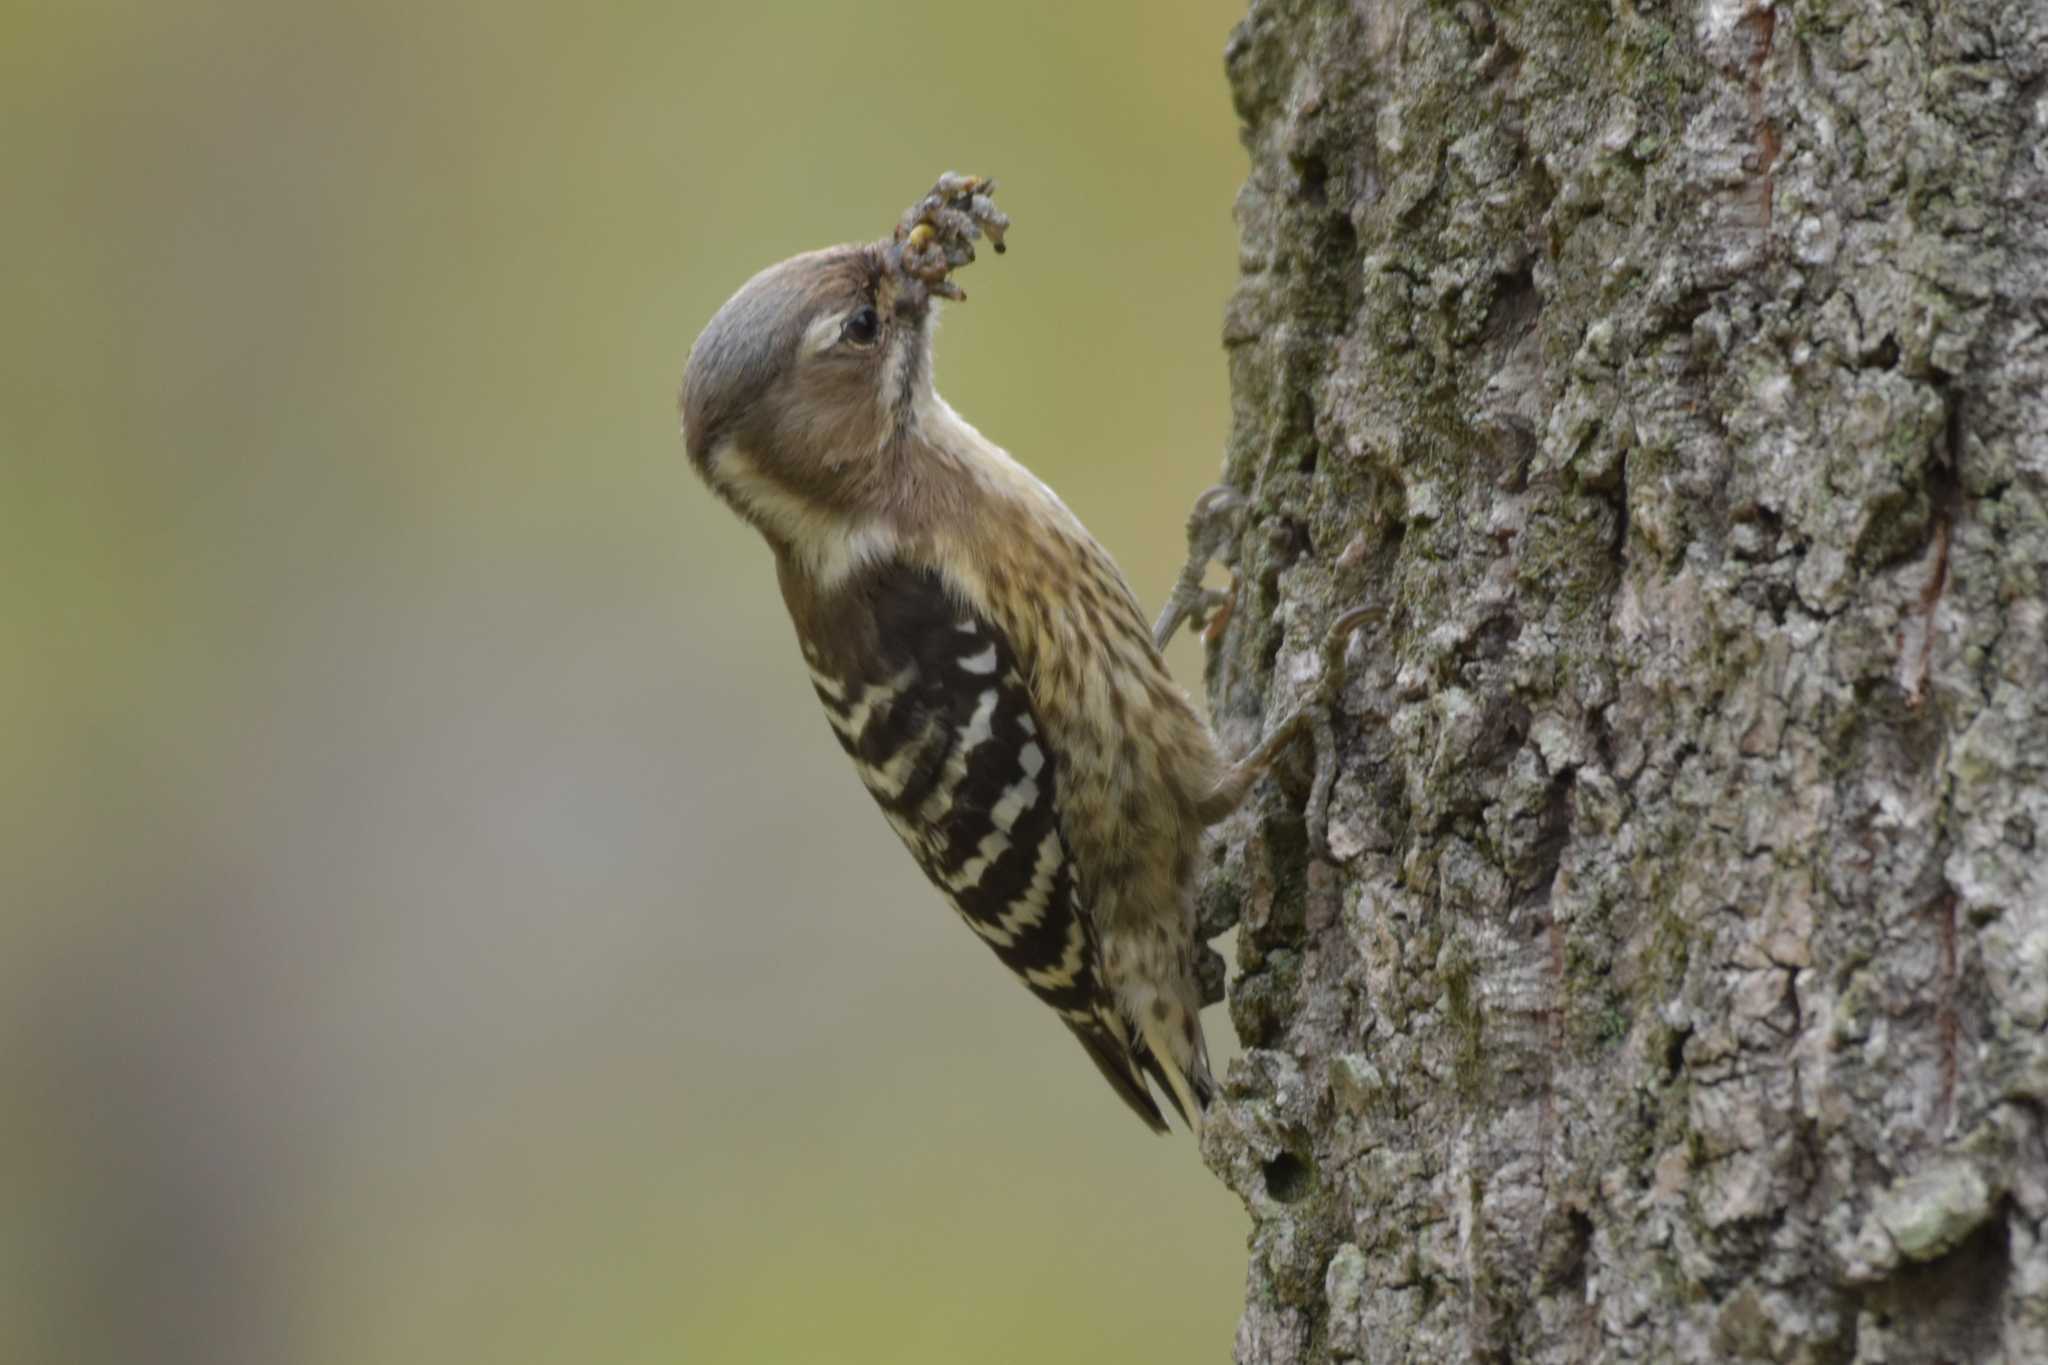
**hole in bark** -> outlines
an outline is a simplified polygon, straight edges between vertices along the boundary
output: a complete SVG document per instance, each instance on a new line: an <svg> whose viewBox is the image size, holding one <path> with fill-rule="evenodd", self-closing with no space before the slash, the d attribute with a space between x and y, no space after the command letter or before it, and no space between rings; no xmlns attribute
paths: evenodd
<svg viewBox="0 0 2048 1365"><path fill-rule="evenodd" d="M1531 715L1527 706L1518 700L1510 700L1489 708L1484 722L1466 759L1469 766L1482 768L1507 761L1525 742L1531 722Z"/></svg>
<svg viewBox="0 0 2048 1365"><path fill-rule="evenodd" d="M1775 510L1755 500L1732 505L1729 512L1729 522L1733 531L1731 552L1735 558L1754 563L1767 563L1778 557L1783 528L1782 518Z"/></svg>
<svg viewBox="0 0 2048 1365"><path fill-rule="evenodd" d="M1775 582L1767 585L1765 592L1765 606L1776 625L1783 626L1796 599L1796 594L1792 584L1784 582Z"/></svg>
<svg viewBox="0 0 2048 1365"><path fill-rule="evenodd" d="M1549 906L1552 890L1570 835L1572 790L1575 783L1576 768L1566 768L1552 776L1535 836L1520 861L1525 871L1523 878L1524 904L1534 908Z"/></svg>
<svg viewBox="0 0 2048 1365"><path fill-rule="evenodd" d="M1339 268L1343 270L1345 282L1350 283L1353 273L1350 268L1357 257L1358 251L1356 230L1348 216L1335 216L1330 225L1329 232L1331 245L1330 249Z"/></svg>
<svg viewBox="0 0 2048 1365"><path fill-rule="evenodd" d="M1541 312L1542 301L1534 283L1532 266L1525 264L1520 268L1497 276L1486 325L1489 334L1514 339L1525 333Z"/></svg>
<svg viewBox="0 0 2048 1365"><path fill-rule="evenodd" d="M1866 1309L1879 1326L1886 1327L1896 1359L1978 1360L1994 1358L2012 1270L2005 1223L2011 1212L2008 1205L1951 1251L1927 1263L1903 1267L1893 1278L1874 1287L1865 1300Z"/></svg>
<svg viewBox="0 0 2048 1365"><path fill-rule="evenodd" d="M1316 447L1310 445L1301 456L1297 464L1298 472L1305 476L1312 476L1316 471L1320 454Z"/></svg>
<svg viewBox="0 0 2048 1365"><path fill-rule="evenodd" d="M1548 1277L1550 1288L1563 1292L1568 1297L1578 1297L1583 1293L1594 1226L1589 1216L1581 1210L1573 1209L1568 1213L1559 1243L1555 1247Z"/></svg>
<svg viewBox="0 0 2048 1365"><path fill-rule="evenodd" d="M1618 563L1625 563L1630 530L1631 515L1628 482L1627 459L1625 454L1619 464L1619 485L1614 498L1615 522L1610 551L1612 558Z"/></svg>
<svg viewBox="0 0 2048 1365"><path fill-rule="evenodd" d="M1684 1067L1684 1050L1686 1043L1692 1035L1691 1028L1673 1030L1666 1035L1663 1062L1667 1078L1675 1079Z"/></svg>
<svg viewBox="0 0 2048 1365"><path fill-rule="evenodd" d="M1474 630L1465 650L1466 657L1488 661L1495 661L1505 657L1522 632L1522 621L1513 610L1504 610L1491 615Z"/></svg>
<svg viewBox="0 0 2048 1365"><path fill-rule="evenodd" d="M1313 1184L1313 1171L1305 1162L1290 1153L1283 1152L1263 1166L1263 1176L1268 1196L1282 1204L1295 1204L1308 1194Z"/></svg>
<svg viewBox="0 0 2048 1365"><path fill-rule="evenodd" d="M1300 174L1300 194L1312 205L1321 207L1327 204L1328 166L1320 156L1311 155L1302 159L1299 164Z"/></svg>

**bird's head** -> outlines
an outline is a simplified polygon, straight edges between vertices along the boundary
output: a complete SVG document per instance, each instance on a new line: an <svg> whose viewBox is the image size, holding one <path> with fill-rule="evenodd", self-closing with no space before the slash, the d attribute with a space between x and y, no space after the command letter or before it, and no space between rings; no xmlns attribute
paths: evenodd
<svg viewBox="0 0 2048 1365"><path fill-rule="evenodd" d="M776 519L769 502L789 499L821 514L853 512L888 476L888 467L930 387L929 294L891 268L888 242L828 248L791 258L760 272L723 305L692 347L682 389L683 426L689 457L711 487L759 526Z"/></svg>
<svg viewBox="0 0 2048 1365"><path fill-rule="evenodd" d="M698 338L687 362L681 400L685 442L691 461L712 488L772 540L787 545L874 515L918 487L919 479L905 476L906 449L931 398L930 334L933 296L964 298L950 273L974 259L973 239L986 237L1000 252L1008 219L992 204L993 180L949 173L904 214L892 236L877 242L834 247L793 257L758 273L724 304Z"/></svg>

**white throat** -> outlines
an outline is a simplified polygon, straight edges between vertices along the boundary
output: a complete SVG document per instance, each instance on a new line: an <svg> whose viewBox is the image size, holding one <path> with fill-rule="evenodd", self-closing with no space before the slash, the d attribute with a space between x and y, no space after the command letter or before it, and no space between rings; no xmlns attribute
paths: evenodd
<svg viewBox="0 0 2048 1365"><path fill-rule="evenodd" d="M880 520L851 518L801 498L764 473L754 459L735 442L727 440L714 449L705 465L711 485L773 538L785 544L822 590L836 587L858 569L888 557L898 546L895 530Z"/></svg>

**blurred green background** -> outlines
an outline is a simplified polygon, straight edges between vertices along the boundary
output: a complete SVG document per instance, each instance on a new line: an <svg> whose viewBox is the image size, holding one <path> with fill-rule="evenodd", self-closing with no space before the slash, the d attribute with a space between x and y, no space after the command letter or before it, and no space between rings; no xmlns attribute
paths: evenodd
<svg viewBox="0 0 2048 1365"><path fill-rule="evenodd" d="M1014 250L976 265L940 336L939 381L952 403L1061 490L1156 607L1177 567L1184 510L1217 471L1228 414L1219 322L1235 264L1229 207L1243 168L1219 58L1239 0L1084 6L742 4L267 4L252 0L0 6L0 143L6 154L0 420L0 1358L9 1361L1223 1361L1241 1293L1244 1217L1186 1140L1144 1133L1072 1044L927 889L837 752L798 664L764 549L697 485L680 453L672 394L695 332L754 269L803 248L880 234L942 168L999 175ZM1233 1052L1227 1018L1210 1014L1212 1047Z"/></svg>

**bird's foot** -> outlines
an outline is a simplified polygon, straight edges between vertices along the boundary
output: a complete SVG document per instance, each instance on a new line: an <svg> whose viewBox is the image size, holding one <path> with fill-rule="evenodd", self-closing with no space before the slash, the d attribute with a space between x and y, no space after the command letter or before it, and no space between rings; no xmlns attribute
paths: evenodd
<svg viewBox="0 0 2048 1365"><path fill-rule="evenodd" d="M1228 605L1233 594L1204 587L1202 580L1209 564L1225 558L1236 542L1245 504L1243 496L1227 485L1217 485L1204 492L1196 501L1187 519L1188 558L1154 628L1154 647L1163 652L1183 622L1191 620L1200 628L1211 610Z"/></svg>
<svg viewBox="0 0 2048 1365"><path fill-rule="evenodd" d="M1221 821L1240 805L1254 783L1289 746L1304 735L1310 736L1314 754L1313 776L1305 816L1312 852L1319 858L1330 860L1327 832L1329 802L1339 761L1332 717L1346 680L1345 656L1351 636L1361 626L1380 617L1379 607L1358 607L1341 614L1325 633L1320 649L1322 669L1312 690L1247 754L1236 762L1198 807L1205 824Z"/></svg>

